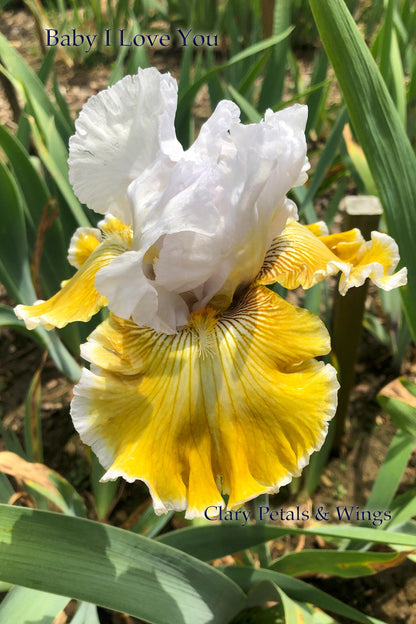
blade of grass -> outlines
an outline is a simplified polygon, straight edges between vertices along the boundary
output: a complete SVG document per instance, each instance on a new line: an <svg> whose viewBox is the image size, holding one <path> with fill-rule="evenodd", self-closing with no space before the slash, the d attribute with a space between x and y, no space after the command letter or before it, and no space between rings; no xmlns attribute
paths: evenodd
<svg viewBox="0 0 416 624"><path fill-rule="evenodd" d="M69 183L67 175L67 163L60 137L56 130L53 118L49 119L46 125L46 134L51 150L46 146L43 141L37 125L33 118L29 118L32 134L39 156L58 186L79 227L90 227L91 223L86 216Z"/></svg>
<svg viewBox="0 0 416 624"><path fill-rule="evenodd" d="M276 584L274 584L275 592L275 596L280 604L285 624L307 624L304 614L299 605L294 601Z"/></svg>
<svg viewBox="0 0 416 624"><path fill-rule="evenodd" d="M149 538L153 538L169 523L175 512L171 511L161 516L156 515L151 504L150 504L140 518L136 524L132 526L131 531L142 535Z"/></svg>
<svg viewBox="0 0 416 624"><path fill-rule="evenodd" d="M4 426L2 421L0 419L0 435L8 451L15 453L24 459L26 457L25 452L15 432L11 429L9 430Z"/></svg>
<svg viewBox="0 0 416 624"><path fill-rule="evenodd" d="M270 569L292 576L308 573L328 574L344 578L356 578L376 574L383 569L400 565L406 557L408 553L382 553L341 551L320 549L318 553L316 550L306 550L290 553L276 560L271 564Z"/></svg>
<svg viewBox="0 0 416 624"><path fill-rule="evenodd" d="M58 131L66 142L73 132L73 128L68 123L59 110L53 103L47 93L41 80L14 49L4 36L0 32L0 57L6 69L5 74L13 83L19 87L22 92L30 93L32 99L37 101L39 105L45 112L45 114L55 119Z"/></svg>
<svg viewBox="0 0 416 624"><path fill-rule="evenodd" d="M105 471L102 467L94 453L92 451L88 454L91 464L90 481L94 499L94 503L97 514L99 520L103 520L112 509L120 484L120 479L113 481L99 482Z"/></svg>
<svg viewBox="0 0 416 624"><path fill-rule="evenodd" d="M259 569L258 570L242 566L230 566L226 568L221 568L224 574L238 583L244 591L248 591L253 585L262 581L269 581L274 583L292 599L303 603L307 602L329 611L347 618L353 622L359 622L362 624L386 624L377 619L365 615L328 594L310 585L305 582L271 570Z"/></svg>
<svg viewBox="0 0 416 624"><path fill-rule="evenodd" d="M391 52L393 16L394 6L397 0L387 0L386 11L385 11L383 23L379 33L380 37L379 45L380 49L380 71L386 82L387 83L391 74L390 59Z"/></svg>
<svg viewBox="0 0 416 624"><path fill-rule="evenodd" d="M308 118L306 126L306 135L308 138L312 129L317 129L319 114L323 104L322 101L326 92L323 86L317 90L310 94L306 102L308 109ZM316 54L313 65L310 83L310 88L325 81L328 68L328 57L323 49Z"/></svg>
<svg viewBox="0 0 416 624"><path fill-rule="evenodd" d="M203 560L208 561L241 551L264 542L279 538L285 535L314 535L341 540L345 539L360 540L377 543L402 545L410 549L416 547L416 536L397 533L390 533L377 529L343 525L334 525L324 526L312 529L298 529L286 527L276 527L268 525L254 525L240 526L238 522L224 525L197 527L177 530L158 537L156 541L169 545Z"/></svg>
<svg viewBox="0 0 416 624"><path fill-rule="evenodd" d="M45 86L47 82L53 67L57 50L57 47L50 47L42 62L42 64L37 74L39 78Z"/></svg>
<svg viewBox="0 0 416 624"><path fill-rule="evenodd" d="M348 181L345 177L340 182L337 187L334 194L331 199L328 206L325 216L325 222L329 228L330 228L337 214L339 209L339 205L346 192Z"/></svg>
<svg viewBox="0 0 416 624"><path fill-rule="evenodd" d="M232 57L239 54L241 51L240 36L236 21L236 7L232 2L228 2L225 11L226 27L225 29L228 35L230 44L230 53ZM236 87L241 77L241 72L238 68L232 66L226 69L226 77L227 83L231 84Z"/></svg>
<svg viewBox="0 0 416 624"><path fill-rule="evenodd" d="M212 110L214 110L218 102L226 98L225 90L222 85L218 75L215 75L208 83L208 85L210 100ZM211 68L215 66L215 56L214 52L211 47L206 49L206 55L207 67Z"/></svg>
<svg viewBox="0 0 416 624"><path fill-rule="evenodd" d="M81 374L81 368L70 354L57 335L54 331L47 332L43 327L39 327L32 330L28 330L23 321L18 319L11 308L8 306L0 305L0 327L7 327L18 331L24 334L29 338L37 342L39 345L48 350L57 367L74 382L78 381Z"/></svg>
<svg viewBox="0 0 416 624"><path fill-rule="evenodd" d="M288 37L293 28L291 28L276 36L253 45L235 55L229 60L211 69L200 78L188 86L180 80L178 99L178 108L175 123L178 137L185 147L186 143L182 139L187 137L186 128L189 123L190 114L193 101L200 87L218 73L254 55L267 49L283 40L284 38Z"/></svg>
<svg viewBox="0 0 416 624"><path fill-rule="evenodd" d="M28 624L36 622L39 623L52 623L59 612L63 610L70 600L69 598L22 587L13 587L0 605L0 621L10 624Z"/></svg>
<svg viewBox="0 0 416 624"><path fill-rule="evenodd" d="M20 142L4 127L0 125L0 145L13 168L14 175L29 210L25 215L28 232L28 238L31 244L31 249L33 253L36 235L36 228L40 221L44 208L50 199L50 193L41 175L36 169L28 153ZM61 225L59 219L54 221L50 230L50 235L45 242L45 253L48 257L48 265L54 278L54 283L49 284L52 290L58 288L61 280L69 277L68 266L66 259L66 248Z"/></svg>
<svg viewBox="0 0 416 624"><path fill-rule="evenodd" d="M273 47L269 61L266 70L257 107L260 112L264 112L267 108L272 107L282 100L284 83L286 75L287 57L289 46L289 37L286 37ZM273 30L273 35L277 36L285 32L290 26L291 3L286 0L275 0L274 7Z"/></svg>
<svg viewBox="0 0 416 624"><path fill-rule="evenodd" d="M192 126L192 118L191 113L192 101L189 96L185 105L187 109L179 119L179 105L176 113L175 122L176 131L178 138L185 149L188 148L191 142ZM189 91L191 82L192 56L192 49L188 45L183 51L178 88L178 102L181 101L182 97Z"/></svg>
<svg viewBox="0 0 416 624"><path fill-rule="evenodd" d="M5 503L7 504L11 497L14 494L14 490L6 476L2 473L0 471L0 503Z"/></svg>
<svg viewBox="0 0 416 624"><path fill-rule="evenodd" d="M355 177L357 189L362 194L373 195L377 196L377 189L374 183L368 164L361 147L354 141L349 125L347 124L343 131L343 136L347 153L344 158L344 162L354 177L354 173L359 176L363 186L361 189Z"/></svg>
<svg viewBox="0 0 416 624"><path fill-rule="evenodd" d="M399 47L397 35L395 31L392 32L392 44L391 49L390 62L392 69L392 88L393 96L399 116L404 127L406 127L406 83L404 70Z"/></svg>
<svg viewBox="0 0 416 624"><path fill-rule="evenodd" d="M401 428L403 432L411 442L416 440L416 408L399 399L378 394L377 399L383 410L387 412L396 425Z"/></svg>
<svg viewBox="0 0 416 624"><path fill-rule="evenodd" d="M414 268L414 233L416 229L416 214L414 210L416 203L416 157L405 133L402 123L372 56L347 8L342 0L329 0L325 3L315 0L308 0L322 39L339 81L356 135L364 151L384 208L389 232L395 239L399 246L402 264L409 267L408 285L401 290L407 317L414 339L416 339L416 272Z"/></svg>
<svg viewBox="0 0 416 624"><path fill-rule="evenodd" d="M343 129L348 118L348 113L344 108L339 115L334 125L320 157L313 176L299 209L301 214L310 201L311 203L316 195L322 182L333 163L342 139L342 135Z"/></svg>
<svg viewBox="0 0 416 624"><path fill-rule="evenodd" d="M24 429L25 447L27 457L30 461L43 462L43 446L41 426L40 404L41 400L41 372L46 359L44 354L42 362L33 377L28 390L25 402Z"/></svg>
<svg viewBox="0 0 416 624"><path fill-rule="evenodd" d="M410 520L414 516L416 516L416 488L414 488L397 497L391 505L391 510L392 518L387 527L389 530L392 528Z"/></svg>
<svg viewBox="0 0 416 624"><path fill-rule="evenodd" d="M0 247L1 251L0 262L0 278L8 291L18 303L31 303L37 299L31 277L28 255L28 251L22 201L15 180L4 164L0 160L0 186L1 194Z"/></svg>
<svg viewBox="0 0 416 624"><path fill-rule="evenodd" d="M268 60L271 51L267 51L262 55L260 56L258 61L252 64L249 70L240 82L238 89L239 93L245 96L251 88L258 77L262 68Z"/></svg>
<svg viewBox="0 0 416 624"><path fill-rule="evenodd" d="M53 90L56 102L63 117L67 122L69 127L73 128L73 133L75 129L74 124L67 102L64 96L62 95L56 73L54 73L53 78Z"/></svg>
<svg viewBox="0 0 416 624"><path fill-rule="evenodd" d="M245 114L247 118L250 123L255 123L260 122L261 116L245 97L240 94L230 83L226 88L228 92L240 108Z"/></svg>
<svg viewBox="0 0 416 624"><path fill-rule="evenodd" d="M312 455L310 462L306 470L306 476L304 486L306 492L308 496L312 496L312 495L318 486L324 469L328 463L328 459L332 446L333 437L334 437L335 424L334 420L331 420L329 425L328 432L324 443L320 450Z"/></svg>
<svg viewBox="0 0 416 624"><path fill-rule="evenodd" d="M400 378L400 382L409 393L416 397L416 384L413 382L405 378Z"/></svg>
<svg viewBox="0 0 416 624"><path fill-rule="evenodd" d="M139 47L134 46L129 55L125 73L128 74L133 74L137 73L137 67L145 68L149 66L149 64L145 46ZM130 10L128 14L135 34L140 34L141 31L140 26L132 10Z"/></svg>

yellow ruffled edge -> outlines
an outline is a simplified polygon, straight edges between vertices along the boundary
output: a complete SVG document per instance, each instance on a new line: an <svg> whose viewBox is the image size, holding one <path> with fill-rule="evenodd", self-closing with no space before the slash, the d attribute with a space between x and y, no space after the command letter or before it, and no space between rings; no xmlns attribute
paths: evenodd
<svg viewBox="0 0 416 624"><path fill-rule="evenodd" d="M62 288L54 295L46 301L39 300L32 305L17 305L14 309L16 316L24 321L28 329L33 329L40 325L49 330L55 327L61 328L73 321L87 321L103 307L108 303L106 298L95 289L95 277L99 270L111 263L114 258L131 249L132 235L131 228L127 227L114 217L109 216L99 224L101 231L94 228L79 228L72 237L68 255L68 259L73 266L79 267L73 277L62 282Z"/></svg>
<svg viewBox="0 0 416 624"><path fill-rule="evenodd" d="M395 241L389 236L383 233L377 232L371 232L371 241L364 242L356 254L356 260L352 267L349 276L341 275L339 286L340 293L344 295L350 287L357 287L363 285L367 277L377 286L384 290L389 291L395 288L406 285L407 281L407 268L402 268L396 274L394 272L400 260L398 247Z"/></svg>
<svg viewBox="0 0 416 624"><path fill-rule="evenodd" d="M362 285L368 277L381 289L388 290L407 284L407 268L394 272L400 259L397 244L390 236L377 232L372 233L371 241L365 242L358 228L331 235L327 234L326 225L320 222L305 227L296 221L288 221L284 233L274 239L266 255L264 264L254 283L266 285L277 282L286 288L291 289L301 286L308 289L331 275L341 272L339 287L340 292L343 296L351 287Z"/></svg>
<svg viewBox="0 0 416 624"><path fill-rule="evenodd" d="M96 228L85 227L81 227L76 230L71 239L68 254L68 260L69 264L77 269L79 269L88 259L96 248L102 241L102 235L100 230Z"/></svg>
<svg viewBox="0 0 416 624"><path fill-rule="evenodd" d="M289 220L282 234L274 239L268 250L261 270L255 280L255 284L267 285L277 282L286 288L293 289L299 286L308 289L329 276L335 274L341 270L345 273L349 274L350 266L346 263L341 261L320 239L314 232L323 232L322 224L317 224L312 228L308 228L293 220Z"/></svg>

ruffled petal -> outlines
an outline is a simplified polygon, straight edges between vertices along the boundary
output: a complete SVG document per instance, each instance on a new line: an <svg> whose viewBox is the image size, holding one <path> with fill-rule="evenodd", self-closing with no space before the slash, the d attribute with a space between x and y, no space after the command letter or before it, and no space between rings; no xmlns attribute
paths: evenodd
<svg viewBox="0 0 416 624"><path fill-rule="evenodd" d="M177 82L168 74L160 74L154 67L143 70L139 68L137 76L127 76L113 86L90 98L83 108L76 123L76 133L69 141L69 177L78 198L92 209L103 214L110 212L127 224L131 225L131 214L126 192L130 182L136 178L161 155L177 160L183 151L176 138L174 126L177 98Z"/></svg>
<svg viewBox="0 0 416 624"><path fill-rule="evenodd" d="M321 221L311 224L307 224L305 227L311 232L317 236L321 237L327 235L328 235L328 229L326 223L322 221Z"/></svg>
<svg viewBox="0 0 416 624"><path fill-rule="evenodd" d="M329 235L323 235L318 238L329 249L344 263L350 266L349 271L343 273L340 277L339 290L343 295L352 287L361 286L368 277L376 285L384 290L388 290L405 285L407 281L407 269L403 268L394 274L396 268L400 260L398 246L390 236L376 231L372 232L370 241L365 241L360 231L356 228L347 231Z"/></svg>
<svg viewBox="0 0 416 624"><path fill-rule="evenodd" d="M46 301L39 301L30 306L24 305L17 305L14 310L18 318L23 319L28 329L32 329L42 324L46 329L60 328L73 321L87 321L107 303L107 299L95 288L95 280L98 271L105 267L121 254L129 250L131 246L132 235L131 230L122 224L116 219L112 218L112 225L105 223L103 229L106 238L100 244L94 234L95 230L88 228L77 231L71 242L70 255L80 262L81 266L72 278L64 282L62 288L56 294ZM92 252L91 247L95 245L93 240L98 241Z"/></svg>
<svg viewBox="0 0 416 624"><path fill-rule="evenodd" d="M365 241L358 227L353 229L329 235L327 231L322 234L315 232L322 242L341 260L353 265L357 262L357 256ZM311 226L305 226L311 228L314 224Z"/></svg>
<svg viewBox="0 0 416 624"><path fill-rule="evenodd" d="M73 266L78 269L82 266L101 241L101 234L100 230L96 228L81 227L76 230L71 239L68 254L68 262Z"/></svg>
<svg viewBox="0 0 416 624"><path fill-rule="evenodd" d="M305 128L307 113L306 106L296 105L275 113L268 109L261 123L244 125L239 122L240 111L233 102L221 101L202 128L195 142L185 153L175 137L174 122L177 94L176 82L168 75L151 68L127 77L87 101L76 123L76 135L70 139L69 173L71 182L80 200L98 212L111 213L133 228L132 253L102 270L97 277L97 289L107 298L114 313L155 329L174 333L189 320L189 313L210 304L223 311L253 280L261 268L265 254L274 236L280 235L288 218L297 218L297 207L285 196L292 187L304 183L309 163L306 154ZM95 243L93 233L79 232L73 243L69 258L77 267L83 262ZM137 287L132 288L131 277Z"/></svg>
<svg viewBox="0 0 416 624"><path fill-rule="evenodd" d="M227 148L233 150L233 144L229 132L233 125L239 123L240 111L236 104L227 100L222 100L218 104L210 118L203 124L197 138L190 148L184 153L183 158L188 161L195 162L199 161L205 164L209 161L216 161L225 155Z"/></svg>
<svg viewBox="0 0 416 624"><path fill-rule="evenodd" d="M376 286L388 291L407 284L407 269L403 268L396 273L394 273L400 259L399 254L398 247L394 240L386 234L378 232L371 232L371 240L363 244L358 252L352 269L348 277L343 274L340 279L339 289L341 294L345 294L350 287L357 286L361 286L368 277Z"/></svg>
<svg viewBox="0 0 416 624"><path fill-rule="evenodd" d="M350 267L346 264L342 265L335 254L308 228L295 221L291 220L287 224L282 235L275 238L268 250L261 270L256 279L256 284L271 284L277 282L290 290L300 286L307 289L329 276L338 272L342 268L347 274Z"/></svg>
<svg viewBox="0 0 416 624"><path fill-rule="evenodd" d="M201 516L208 505L224 506L220 492L229 494L229 507L234 508L263 492L274 492L300 473L313 451L319 449L325 437L328 421L335 412L337 384L334 368L311 359L329 351L329 338L325 328L318 318L306 311L292 306L267 289L260 287L249 290L236 306L220 317L211 307L192 314L189 325L172 337L112 316L95 330L82 350L83 356L92 362L92 372L84 370L80 383L76 386L71 411L75 426L86 444L90 444L107 470L105 480L121 476L130 481L143 480L149 487L157 513L186 509L188 517Z"/></svg>
<svg viewBox="0 0 416 624"><path fill-rule="evenodd" d="M328 236L324 223L320 223L304 226L297 222L289 220L283 233L274 239L268 250L262 267L255 281L256 284L271 284L277 282L290 290L299 286L307 289L329 276L341 272L339 287L340 293L344 295L349 288L362 285L368 277L379 287L388 290L407 284L407 269L402 269L394 275L395 269L399 261L398 247L392 238L383 233L373 232L371 240L366 242L357 228Z"/></svg>
<svg viewBox="0 0 416 624"><path fill-rule="evenodd" d="M131 314L137 324L150 326L157 329L167 324L169 333L173 333L183 325L183 309L179 297L190 307L188 312L204 308L208 304L219 310L226 310L235 296L251 283L261 268L266 251L274 235L281 232L288 218L296 216L296 206L285 197L291 187L304 181L308 164L304 131L307 107L297 106L278 113L267 112L262 122L245 126L238 122L238 108L230 102L220 102L210 119L204 125L196 142L171 169L161 159L129 185L128 195L133 207L133 223L134 235L132 255L113 264L99 275L100 290L109 300L114 313L127 319ZM163 295L164 320L157 311L153 320L149 321L148 302ZM134 303L132 299L131 279L135 279ZM130 275L122 279L122 263ZM150 249L153 260L151 266L146 262ZM152 309L162 310L162 306L153 301ZM129 297L128 311L122 302Z"/></svg>

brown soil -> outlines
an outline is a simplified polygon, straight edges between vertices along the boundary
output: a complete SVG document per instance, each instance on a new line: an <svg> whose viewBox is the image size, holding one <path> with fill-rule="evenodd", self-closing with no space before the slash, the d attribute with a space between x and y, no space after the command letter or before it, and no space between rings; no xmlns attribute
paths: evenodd
<svg viewBox="0 0 416 624"><path fill-rule="evenodd" d="M396 428L376 403L376 395L383 386L401 373L416 380L416 350L410 347L400 371L394 369L390 353L369 334L365 333L356 372L357 376L349 411L349 418L340 454L329 461L312 503L315 509L319 504L331 509L337 505L357 505L364 506ZM82 493L91 509L88 480L89 466L85 451L74 431L69 414L69 405L72 393L71 384L56 371L52 361L48 359L42 371L42 424L45 464L61 473ZM316 576L309 580L317 586L367 614L379 618L388 624L416 624L416 565L408 560L399 567L382 572L375 576L349 580ZM5 427L14 431L21 439L25 397L30 383L42 360L42 350L28 338L14 331L0 330L0 409ZM60 85L74 115L90 95L106 87L110 71L109 64L99 64L89 67L68 63L62 58L58 63ZM39 67L39 46L32 16L23 10L3 11L0 25L0 29L33 67ZM147 497L146 488L140 484L125 484L120 498L109 519L112 523L122 526L131 514ZM168 56L158 52L151 57L152 64L163 70L169 69L174 75L178 73L179 59L175 51ZM14 129L13 114L4 93L0 88L0 122ZM400 493L414 485L416 474L416 455L414 454L404 475L400 487ZM305 545L301 540L282 539L271 548L276 556ZM112 614L100 609L101 624L127 624L139 621L127 616ZM195 111L196 117L204 120L209 114L209 98L206 89L198 95ZM287 488L272 500L276 507L296 505L296 495ZM0 286L0 303L13 304L5 292ZM316 548L322 547L322 540L312 542ZM172 526L181 525L181 520L176 518ZM70 608L67 616L61 622L70 621ZM5 447L0 439L0 451Z"/></svg>

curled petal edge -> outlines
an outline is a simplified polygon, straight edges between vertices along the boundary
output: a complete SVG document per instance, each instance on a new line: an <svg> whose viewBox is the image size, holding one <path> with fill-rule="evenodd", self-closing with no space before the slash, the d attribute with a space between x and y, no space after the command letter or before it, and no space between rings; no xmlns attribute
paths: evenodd
<svg viewBox="0 0 416 624"><path fill-rule="evenodd" d="M407 281L407 269L403 268L394 273L399 261L398 247L394 240L386 234L373 231L371 241L365 241L358 229L328 236L321 223L304 226L294 221L289 221L283 233L274 239L266 255L264 264L254 283L266 285L277 282L289 289L301 286L308 289L331 275L341 272L339 288L341 294L345 295L349 288L362 285L368 277L380 288L388 290L405 285Z"/></svg>
<svg viewBox="0 0 416 624"><path fill-rule="evenodd" d="M74 424L84 441L91 446L106 469L103 480L111 480L121 476L128 481L141 480L149 486L157 515L172 509L185 510L188 518L201 516L208 505L224 507L220 491L229 495L228 508L233 509L264 492L275 492L299 473L308 462L311 453L319 449L325 439L328 423L335 411L338 385L334 368L311 358L329 351L329 337L321 321L309 312L292 306L266 288L252 288L234 308L221 315L209 308L193 313L189 325L172 337L112 316L94 331L82 353L92 362L91 371L84 371L80 382L75 388L71 411Z"/></svg>
<svg viewBox="0 0 416 624"><path fill-rule="evenodd" d="M132 236L130 229L112 216L101 224L101 229L104 235L104 240L100 243L97 238L97 230L90 228L79 228L72 239L69 253L75 262L81 263L80 267L73 277L63 282L61 289L47 301L38 301L31 305L17 305L14 310L17 317L25 321L27 329L33 329L41 324L47 331L55 327L61 328L73 321L87 321L103 307L107 304L107 299L95 289L95 279L98 271L112 262L116 257L130 249Z"/></svg>

